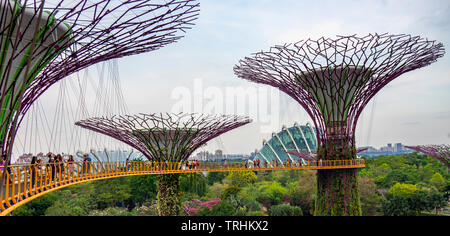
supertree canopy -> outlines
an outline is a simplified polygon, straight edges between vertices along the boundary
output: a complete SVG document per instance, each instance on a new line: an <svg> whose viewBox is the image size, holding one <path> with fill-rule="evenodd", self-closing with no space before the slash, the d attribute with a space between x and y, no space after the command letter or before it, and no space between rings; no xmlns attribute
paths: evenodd
<svg viewBox="0 0 450 236"><path fill-rule="evenodd" d="M193 25L193 21L197 18L199 10L199 4L197 0L125 0L81 0L77 1L65 0L2 0L0 4L0 71L1 85L0 142L2 146L2 152L9 155L17 127L27 110L36 99L53 84L65 77L96 63L107 60L156 50L181 38L183 33Z"/></svg>
<svg viewBox="0 0 450 236"><path fill-rule="evenodd" d="M118 116L110 118L93 118L77 122L76 125L111 137L121 141L131 146L142 153L146 158L152 161L161 162L167 161L172 162L186 161L193 152L210 140L226 132L251 122L249 118L230 115L224 115L218 116L180 113L178 114L163 113L159 114L142 114L131 116Z"/></svg>
<svg viewBox="0 0 450 236"><path fill-rule="evenodd" d="M77 125L90 130L104 134L119 140L131 146L140 152L150 160L156 162L179 162L186 161L195 150L210 140L226 132L251 122L251 120L245 117L233 116L215 116L191 114L143 114L132 116L120 116L109 118L93 118L86 120L76 122ZM157 199L159 214L163 216L180 214L181 210L179 199L179 174L158 175L158 197Z"/></svg>
<svg viewBox="0 0 450 236"><path fill-rule="evenodd" d="M443 45L420 37L407 35L370 34L362 37L354 36L338 36L334 39L322 38L315 40L308 39L295 43L272 47L269 51L256 53L251 57L247 57L234 67L235 74L239 77L253 82L271 85L278 88L286 93L298 102L312 118L317 130L318 142L317 159L332 160L356 159L355 132L358 118L366 105L374 95L390 82L404 73L429 65L444 55ZM316 204L316 215L360 215L359 197L355 169L346 170L318 170L318 200Z"/></svg>
<svg viewBox="0 0 450 236"><path fill-rule="evenodd" d="M445 164L449 169L450 167L450 145L447 145L444 144L440 145L428 145L408 146L404 146L407 148L414 150L418 152L421 152L434 158Z"/></svg>

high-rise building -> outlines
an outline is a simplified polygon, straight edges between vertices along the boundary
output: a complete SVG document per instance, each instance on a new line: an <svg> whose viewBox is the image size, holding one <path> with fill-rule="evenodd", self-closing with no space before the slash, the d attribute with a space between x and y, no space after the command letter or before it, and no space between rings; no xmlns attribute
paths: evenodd
<svg viewBox="0 0 450 236"><path fill-rule="evenodd" d="M389 152L393 152L393 148L391 143L388 143L387 146L387 151Z"/></svg>
<svg viewBox="0 0 450 236"><path fill-rule="evenodd" d="M395 147L394 151L397 152L399 152L403 150L403 145L401 143L397 143L393 146Z"/></svg>

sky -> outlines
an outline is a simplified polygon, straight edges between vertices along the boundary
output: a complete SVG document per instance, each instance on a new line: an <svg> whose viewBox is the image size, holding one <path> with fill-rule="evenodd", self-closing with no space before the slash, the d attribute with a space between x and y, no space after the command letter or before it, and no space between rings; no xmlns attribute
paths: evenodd
<svg viewBox="0 0 450 236"><path fill-rule="evenodd" d="M249 153L261 148L263 139L269 140L272 132L279 132L284 124L289 127L295 123L304 124L311 121L303 108L289 97L275 89L240 79L233 73L233 67L242 59L254 53L267 50L273 46L308 39L317 39L323 36L332 38L338 35L354 35L364 36L370 33L411 34L442 42L447 49L450 44L450 0L425 0L406 1L402 0L331 1L267 0L200 0L200 14L194 25L180 41L153 52L124 58L118 60L119 70L125 100L131 114L169 112L181 110L195 112L247 115L254 119L253 123L231 131L212 141L200 151L213 151L220 148L226 153ZM450 143L450 56L446 55L432 65L404 74L383 88L366 107L358 123L356 137L358 146L370 145L378 148L389 143L401 143L410 145Z"/></svg>

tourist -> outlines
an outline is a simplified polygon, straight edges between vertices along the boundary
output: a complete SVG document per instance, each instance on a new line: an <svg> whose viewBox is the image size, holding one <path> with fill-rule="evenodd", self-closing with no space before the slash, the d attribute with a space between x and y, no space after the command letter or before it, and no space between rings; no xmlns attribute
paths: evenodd
<svg viewBox="0 0 450 236"><path fill-rule="evenodd" d="M35 156L33 156L30 164L31 180L32 187L34 187L36 181L37 171L37 157Z"/></svg>
<svg viewBox="0 0 450 236"><path fill-rule="evenodd" d="M7 164L8 162L8 164L6 169L9 174L9 176L12 176L11 171L11 166L10 168L11 164L11 160L8 160ZM9 183L12 183L12 181L10 177L9 179ZM5 159L6 161L6 156Z"/></svg>
<svg viewBox="0 0 450 236"><path fill-rule="evenodd" d="M64 161L65 162L63 157L61 157L63 156L58 154L57 159L58 157L59 169L58 167L59 171L59 174L61 181L64 177L65 179L65 165Z"/></svg>
<svg viewBox="0 0 450 236"><path fill-rule="evenodd" d="M48 159L48 163L47 168L50 168L51 180L54 180L55 178L56 173L55 170L55 164L51 153L50 153L48 154L47 155Z"/></svg>
<svg viewBox="0 0 450 236"><path fill-rule="evenodd" d="M0 161L0 173L2 177L3 175L3 173L6 160L6 155L3 154Z"/></svg>
<svg viewBox="0 0 450 236"><path fill-rule="evenodd" d="M6 161L7 159L7 157L4 153L1 158L0 165L0 172L1 176L3 176L3 172L5 168L5 164L7 166L6 168L6 169L9 174L10 177L11 175L11 171L10 164L11 166L10 160ZM12 183L12 181L9 177L9 183ZM7 162L7 165L6 164Z"/></svg>
<svg viewBox="0 0 450 236"><path fill-rule="evenodd" d="M82 171L84 175L88 175L88 173L90 174L91 159L88 154L84 154L83 164L82 169Z"/></svg>
<svg viewBox="0 0 450 236"><path fill-rule="evenodd" d="M69 177L72 178L74 177L74 160L72 155L69 155L68 158L67 164L69 172Z"/></svg>
<svg viewBox="0 0 450 236"><path fill-rule="evenodd" d="M56 179L61 179L61 174L60 159L61 155L59 154L58 154L54 157L54 166L56 174Z"/></svg>
<svg viewBox="0 0 450 236"><path fill-rule="evenodd" d="M39 179L42 175L42 170L41 172L42 168L42 161L41 159L37 159L36 166L38 170L40 170L38 174Z"/></svg>

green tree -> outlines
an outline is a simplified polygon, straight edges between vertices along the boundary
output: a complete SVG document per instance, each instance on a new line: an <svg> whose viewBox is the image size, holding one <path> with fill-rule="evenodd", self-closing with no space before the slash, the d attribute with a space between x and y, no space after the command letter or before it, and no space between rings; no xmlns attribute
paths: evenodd
<svg viewBox="0 0 450 236"><path fill-rule="evenodd" d="M100 180L94 182L95 186L93 194L97 203L99 209L104 209L109 207L113 207L117 204L123 203L128 200L131 196L131 189L127 182L127 178L114 178L112 179Z"/></svg>
<svg viewBox="0 0 450 236"><path fill-rule="evenodd" d="M221 182L228 174L227 172L209 172L207 175L206 180L207 178L207 183L208 185L212 185L217 182Z"/></svg>
<svg viewBox="0 0 450 236"><path fill-rule="evenodd" d="M387 194L385 199L383 200L382 205L382 210L384 215L387 216L407 216L410 211L411 211L408 199L402 196L390 194Z"/></svg>
<svg viewBox="0 0 450 236"><path fill-rule="evenodd" d="M286 188L281 185L280 183L273 181L269 182L266 181L259 183L258 182L257 186L259 193L257 199L267 207L271 205L277 205L281 203L281 202L288 192Z"/></svg>
<svg viewBox="0 0 450 236"><path fill-rule="evenodd" d="M56 202L60 200L59 196L55 193L53 192L44 195L30 202L25 205L14 211L12 215L17 216L44 216L47 209L51 206ZM21 208L26 208L24 209L19 209Z"/></svg>
<svg viewBox="0 0 450 236"><path fill-rule="evenodd" d="M429 181L430 184L440 191L442 191L444 190L446 186L446 182L442 175L440 173L436 172L437 173L433 174Z"/></svg>
<svg viewBox="0 0 450 236"><path fill-rule="evenodd" d="M364 216L371 216L378 215L382 200L380 196L378 195L377 191L377 187L375 181L371 178L370 178L366 176L358 178L358 182L360 194L360 199L362 214Z"/></svg>
<svg viewBox="0 0 450 236"><path fill-rule="evenodd" d="M290 201L292 205L299 206L303 211L303 215L312 215L313 203L314 203L316 187L316 177L314 171L303 171L297 182L292 182L287 186L288 194L291 200Z"/></svg>
<svg viewBox="0 0 450 236"><path fill-rule="evenodd" d="M255 173L250 171L246 171L242 172L238 171L239 172L231 172L226 178L230 180L232 185L238 186L239 187L243 187L249 184L254 183L257 179L257 177Z"/></svg>
<svg viewBox="0 0 450 236"><path fill-rule="evenodd" d="M445 195L445 193L438 192L434 192L430 194L429 199L429 206L431 209L434 208L436 216L437 215L439 214L439 210L447 206L448 204L447 199L448 199Z"/></svg>
<svg viewBox="0 0 450 236"><path fill-rule="evenodd" d="M184 174L180 176L180 188L182 192L187 193L191 193L200 197L202 197L206 194L207 188L207 181L205 176L201 173L187 173L189 174Z"/></svg>
<svg viewBox="0 0 450 236"><path fill-rule="evenodd" d="M405 184L397 183L391 188L390 192L386 195L386 199L383 201L382 208L385 215L403 216L412 215L420 215L422 211L434 209L435 205L434 200L431 196L433 192L427 192L418 188L414 185L410 184Z"/></svg>
<svg viewBox="0 0 450 236"><path fill-rule="evenodd" d="M137 176L127 177L129 181L128 182L130 189L130 197L127 202L129 209L139 206L143 205L144 203L149 201L156 200L157 184L156 186L157 179L157 175L146 175L142 176Z"/></svg>
<svg viewBox="0 0 450 236"><path fill-rule="evenodd" d="M420 191L420 190L416 185L410 184L397 183L393 186L392 186L390 190L393 195L401 196L407 198L409 198L413 196L416 192Z"/></svg>

